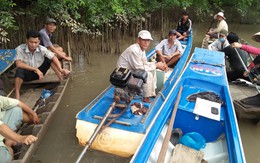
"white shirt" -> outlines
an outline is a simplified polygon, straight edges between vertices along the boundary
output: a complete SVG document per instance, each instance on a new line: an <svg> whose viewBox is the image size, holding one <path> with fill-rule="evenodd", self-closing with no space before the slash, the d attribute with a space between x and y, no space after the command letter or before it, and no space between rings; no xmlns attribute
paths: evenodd
<svg viewBox="0 0 260 163"><path fill-rule="evenodd" d="M32 67L33 67L37 68L41 66L44 61L45 57L49 58L51 61L54 56L54 53L53 53L46 48L40 45L38 46L33 54L29 51L28 46L27 44L22 44L15 49L17 54L16 55L15 61L19 60Z"/></svg>
<svg viewBox="0 0 260 163"><path fill-rule="evenodd" d="M228 26L225 20L224 19L222 20L217 23L217 28L213 29L214 34L215 33L218 33L223 29L227 31L228 31Z"/></svg>
<svg viewBox="0 0 260 163"><path fill-rule="evenodd" d="M131 71L139 69L144 69L148 71L151 71L156 69L156 66L154 62L147 62L146 54L145 51L142 51L139 45L139 44L136 43L127 48L120 56L118 60L117 65L119 67L127 68L131 70Z"/></svg>
<svg viewBox="0 0 260 163"><path fill-rule="evenodd" d="M182 47L180 41L176 39L175 38L174 43L169 49L169 40L167 39L165 39L161 41L155 48L157 50L161 51L163 55L171 55L175 53L176 51L180 51L178 52L182 53Z"/></svg>
<svg viewBox="0 0 260 163"><path fill-rule="evenodd" d="M230 45L228 41L227 40L226 38L225 41L222 45L222 42L218 39L216 40L208 46L208 49L211 50L220 51L224 49L226 47Z"/></svg>

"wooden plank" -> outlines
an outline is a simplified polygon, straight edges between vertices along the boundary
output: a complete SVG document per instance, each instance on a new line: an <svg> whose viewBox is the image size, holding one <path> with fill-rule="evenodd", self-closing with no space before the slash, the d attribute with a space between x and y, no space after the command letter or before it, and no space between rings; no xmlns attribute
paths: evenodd
<svg viewBox="0 0 260 163"><path fill-rule="evenodd" d="M33 108L36 102L39 98L41 95L43 88L39 88L41 89L27 89L29 90L22 94L21 95L20 99L30 107Z"/></svg>

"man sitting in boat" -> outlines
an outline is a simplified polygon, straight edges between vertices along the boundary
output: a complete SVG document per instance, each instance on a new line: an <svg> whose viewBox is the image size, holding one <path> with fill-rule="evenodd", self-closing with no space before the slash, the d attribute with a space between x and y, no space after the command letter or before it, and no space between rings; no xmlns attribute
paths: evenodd
<svg viewBox="0 0 260 163"><path fill-rule="evenodd" d="M51 66L57 75L60 80L69 75L70 71L61 68L61 65L59 61L55 55L50 51L46 48L40 45L40 36L39 32L35 31L31 30L33 31L30 31L26 34L27 42L26 44L23 44L19 46L15 49L17 54L16 55L15 62L18 69L16 70L15 79L15 86L16 98L20 100L20 89L23 82L24 81L30 81L39 79L43 79L45 74L50 67Z"/></svg>
<svg viewBox="0 0 260 163"><path fill-rule="evenodd" d="M176 40L177 35L177 31L176 30L172 30L170 31L169 32L168 39L165 39L160 42L155 48L157 55L157 60L167 64L168 67L174 67L179 59L181 58L183 49L182 48L180 41L177 38Z"/></svg>
<svg viewBox="0 0 260 163"><path fill-rule="evenodd" d="M185 10L182 14L182 18L178 21L176 31L177 29L177 32L178 40L182 40L188 37L190 34L192 26L192 22L189 18L189 15Z"/></svg>
<svg viewBox="0 0 260 163"><path fill-rule="evenodd" d="M38 124L40 120L39 119L37 115L32 109L22 102L17 100L17 99L8 98L3 96L0 96L0 162L3 163L10 163L13 157L13 150L11 146L16 144L17 143L23 143L28 145L35 142L37 139L35 136L31 135L20 135L14 132L17 128L22 122L32 122L36 124Z"/></svg>
<svg viewBox="0 0 260 163"><path fill-rule="evenodd" d="M227 77L229 81L234 81L238 79L239 78L244 79L249 81L249 78L243 75L245 70L244 67L247 63L248 54L245 51L238 48L236 48L236 50L230 45L228 46L222 50L225 54L226 57L227 55L227 60L229 61L231 70L227 72ZM229 44L233 44L234 42L238 42L239 38L237 34L232 32L230 32L227 37ZM241 61L242 58L243 64Z"/></svg>
<svg viewBox="0 0 260 163"><path fill-rule="evenodd" d="M228 45L229 47L229 44L226 38L227 34L227 31L226 30L222 30L221 32L220 30L219 37L219 38L209 45L208 48L210 50L220 51L227 47Z"/></svg>
<svg viewBox="0 0 260 163"><path fill-rule="evenodd" d="M58 58L64 59L70 61L72 60L72 58L66 55L67 54L63 52L63 48L58 45L59 44L54 44L51 42L51 38L53 34L57 27L57 23L55 19L51 18L48 17L45 24L45 27L39 31L39 32L41 36L40 40L41 40L40 44L45 47L47 48L57 55Z"/></svg>
<svg viewBox="0 0 260 163"><path fill-rule="evenodd" d="M257 55L255 59L251 62L247 69L244 73L244 76L247 77L252 69L256 69L256 71L254 75L258 75L256 77L257 80L259 80L258 77L260 61L260 55L259 57L260 52L260 48L258 48L248 45L243 44L236 42L232 44L232 47L237 48L239 48L245 51L246 51L251 54L256 55ZM258 93L257 95L250 97L246 98L242 100L244 104L255 106L257 106L258 109L260 105L260 94ZM252 38L257 42L260 42L260 34L259 32L255 34L254 34Z"/></svg>
<svg viewBox="0 0 260 163"><path fill-rule="evenodd" d="M143 30L138 33L137 43L134 44L127 48L120 56L117 63L117 67L127 68L133 71L140 69L146 70L148 72L148 76L146 82L143 86L143 93L144 91L143 100L145 102L150 102L149 97L152 97L156 95L155 93L156 85L156 77L155 72L156 68L163 70L167 70L167 65L164 63L160 62L156 63L152 62L148 62L146 57L145 50L149 47L151 39L152 40L153 40L149 31L145 30Z"/></svg>
<svg viewBox="0 0 260 163"><path fill-rule="evenodd" d="M217 38L218 38L218 33L219 35L220 31L225 30L228 32L228 26L225 20L226 18L224 17L224 13L222 12L220 12L214 16L214 19L218 21L217 23L217 27L213 29L210 29L208 33L207 33L210 37Z"/></svg>

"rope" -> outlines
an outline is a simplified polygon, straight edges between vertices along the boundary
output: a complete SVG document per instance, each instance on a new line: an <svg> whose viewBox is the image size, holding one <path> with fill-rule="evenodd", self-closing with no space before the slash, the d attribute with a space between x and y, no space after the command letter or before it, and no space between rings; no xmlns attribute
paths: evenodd
<svg viewBox="0 0 260 163"><path fill-rule="evenodd" d="M191 63L200 64L205 64L218 67L225 67L225 65L223 64L217 64L205 62L204 60L194 60L194 58L191 62Z"/></svg>
<svg viewBox="0 0 260 163"><path fill-rule="evenodd" d="M164 101L166 99L162 92L158 92L158 95L159 93L162 97Z"/></svg>

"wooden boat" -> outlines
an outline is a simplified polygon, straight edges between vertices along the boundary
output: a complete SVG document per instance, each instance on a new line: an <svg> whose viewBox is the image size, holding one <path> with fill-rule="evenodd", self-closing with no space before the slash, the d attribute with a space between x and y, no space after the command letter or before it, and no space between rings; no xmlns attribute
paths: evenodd
<svg viewBox="0 0 260 163"><path fill-rule="evenodd" d="M180 59L174 69L169 70L165 75L162 71L158 71L157 77L160 76L162 77L158 79L164 84L158 84L157 85L158 93L156 97L149 99L153 102L149 103L143 103L141 97L134 98L131 102L127 107L126 111L113 123L108 127L103 130L96 138L91 147L91 148L116 155L124 157L129 157L134 154L135 151L139 145L147 129L147 128L157 112L158 108L164 103L164 99L169 96L169 91L181 73L190 53L192 45L192 37L190 36L187 41L183 41L182 45L185 49ZM107 111L109 107L114 101L114 91L115 87L111 85L107 88L97 97L89 104L77 114L76 119L77 117L76 127L77 131L76 135L81 145L85 145L90 138L94 131L97 125L104 116ZM131 105L136 102L137 103L142 103L147 109L148 107L146 114L140 115L134 115L131 111ZM147 58L150 59L156 54L154 48L151 51L147 53ZM121 110L117 107L113 110L113 114L119 114ZM162 88L158 88L162 85Z"/></svg>
<svg viewBox="0 0 260 163"><path fill-rule="evenodd" d="M179 105L177 105L177 112L173 128L180 128L183 132L184 135L191 132L195 132L200 134L206 139L206 147L202 150L204 154L204 159L211 163L227 162L234 163L241 163L245 162L244 154L238 126L234 108L232 102L227 81L224 63L224 53L215 51L211 51L206 49L196 48L190 60L181 76L172 88L166 101L158 110L138 149L133 157L131 161L136 163L141 162L157 162L158 157L166 131L168 127L167 121L170 119L171 113L176 102L177 95L180 88L182 87L183 89ZM218 118L214 119L211 108L206 105L201 106L197 98L195 102L188 101L188 96L195 94L203 92L212 92L219 97L223 104L219 104ZM171 142L169 142L168 151L165 162L168 162L171 156L172 151L174 147ZM202 108L202 114L196 111L200 108ZM203 113L210 113L207 115L203 115ZM212 106L213 102L208 106Z"/></svg>
<svg viewBox="0 0 260 163"><path fill-rule="evenodd" d="M48 128L62 97L64 93L68 83L70 79L70 77L61 81L57 77L52 69L49 69L46 74L44 79L40 80L35 80L30 82L26 82L22 85L21 92L20 100L22 101L32 108L33 108L41 119L40 123L36 125L32 124L22 124L16 133L23 135L27 135L31 134L36 136L38 139L34 144L30 145L19 145L14 148L14 159L12 162L18 163L16 162L30 162L30 161L42 140ZM12 77L14 73L11 69L11 71L3 73L2 76L4 80L13 81ZM42 100L41 97L44 89L52 92L51 96ZM62 67L66 69L71 70L71 63L67 61L61 61ZM8 87L13 87L13 85L10 81L7 85L4 86ZM9 93L10 97L14 97L13 91Z"/></svg>
<svg viewBox="0 0 260 163"><path fill-rule="evenodd" d="M205 36L202 41L202 45L201 48L208 49L208 45L209 45L216 40L215 38L211 38L209 35L205 35Z"/></svg>

